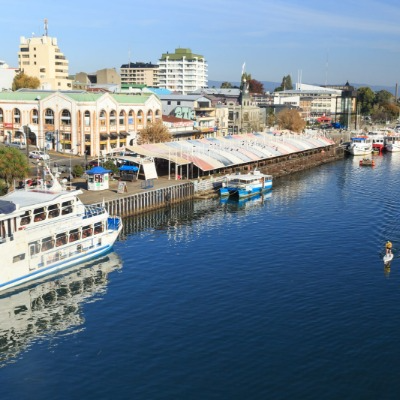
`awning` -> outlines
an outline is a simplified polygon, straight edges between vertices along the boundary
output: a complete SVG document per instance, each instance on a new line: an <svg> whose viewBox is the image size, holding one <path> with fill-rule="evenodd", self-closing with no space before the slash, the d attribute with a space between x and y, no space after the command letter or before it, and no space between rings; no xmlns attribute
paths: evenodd
<svg viewBox="0 0 400 400"><path fill-rule="evenodd" d="M120 132L119 135L121 138L124 138L128 136L128 133L126 132Z"/></svg>
<svg viewBox="0 0 400 400"><path fill-rule="evenodd" d="M116 140L118 138L118 134L116 133L110 133L110 138L114 140Z"/></svg>
<svg viewBox="0 0 400 400"><path fill-rule="evenodd" d="M105 134L103 133L101 134L100 135L100 140L107 140L109 138L109 134Z"/></svg>

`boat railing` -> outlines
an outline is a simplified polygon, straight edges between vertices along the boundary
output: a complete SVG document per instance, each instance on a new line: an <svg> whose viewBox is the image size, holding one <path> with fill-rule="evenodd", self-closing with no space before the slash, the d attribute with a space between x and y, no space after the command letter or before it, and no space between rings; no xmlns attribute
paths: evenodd
<svg viewBox="0 0 400 400"><path fill-rule="evenodd" d="M107 210L103 207L87 205L84 208L84 214L83 218L90 218L94 216L104 214L106 211Z"/></svg>

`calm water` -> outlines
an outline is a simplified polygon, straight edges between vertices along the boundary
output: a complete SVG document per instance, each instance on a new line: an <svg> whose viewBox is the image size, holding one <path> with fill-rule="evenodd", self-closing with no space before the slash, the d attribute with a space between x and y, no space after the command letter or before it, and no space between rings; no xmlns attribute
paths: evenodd
<svg viewBox="0 0 400 400"><path fill-rule="evenodd" d="M382 259L384 242L389 238L400 249L400 186L399 182L400 154L385 154L374 169L358 166L358 158L351 158L277 181L270 197L239 204L215 200L185 203L174 208L125 221L125 231L112 254L93 266L0 298L0 377L1 399L147 399L398 399L400 395L400 259L394 259L390 270L384 270Z"/></svg>

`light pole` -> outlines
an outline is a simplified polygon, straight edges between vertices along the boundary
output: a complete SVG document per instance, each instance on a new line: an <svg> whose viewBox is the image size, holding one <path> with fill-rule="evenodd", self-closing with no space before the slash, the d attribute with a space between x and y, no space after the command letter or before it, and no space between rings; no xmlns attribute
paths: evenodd
<svg viewBox="0 0 400 400"><path fill-rule="evenodd" d="M39 145L40 141L40 135L41 131L40 126L41 121L40 114L40 102L41 98L42 97L38 96L34 99L38 102L38 117L37 121L38 127L38 139L37 137L38 142L37 145ZM41 147L39 146L38 146L39 148Z"/></svg>

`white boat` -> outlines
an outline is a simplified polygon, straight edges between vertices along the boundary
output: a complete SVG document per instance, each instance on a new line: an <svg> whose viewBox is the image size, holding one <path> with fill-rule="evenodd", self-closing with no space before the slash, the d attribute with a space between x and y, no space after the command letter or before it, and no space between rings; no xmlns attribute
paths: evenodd
<svg viewBox="0 0 400 400"><path fill-rule="evenodd" d="M400 152L400 134L398 133L394 135L389 135L385 137L385 147L386 151L391 152Z"/></svg>
<svg viewBox="0 0 400 400"><path fill-rule="evenodd" d="M353 155L357 156L360 155L367 155L372 153L372 140L369 136L365 135L360 135L362 136L356 136L351 138L350 144L347 146L346 151Z"/></svg>
<svg viewBox="0 0 400 400"><path fill-rule="evenodd" d="M225 181L220 189L220 193L221 197L228 196L235 197L241 199L262 193L265 191L272 189L272 181L273 179L271 175L267 175L262 173L258 170L254 170L246 174L241 174L240 172L233 174L227 175Z"/></svg>
<svg viewBox="0 0 400 400"><path fill-rule="evenodd" d="M79 263L96 258L110 251L122 228L121 217L110 217L105 208L84 205L78 196L83 191L61 186L48 169L46 178L51 179L47 185L44 180L38 180L37 186L30 186L26 183L25 188L13 191L0 198L0 248L2 260L0 271L0 291L12 288Z"/></svg>

